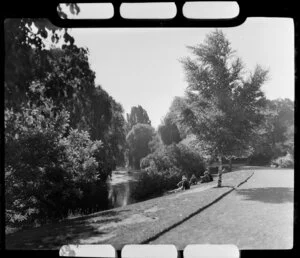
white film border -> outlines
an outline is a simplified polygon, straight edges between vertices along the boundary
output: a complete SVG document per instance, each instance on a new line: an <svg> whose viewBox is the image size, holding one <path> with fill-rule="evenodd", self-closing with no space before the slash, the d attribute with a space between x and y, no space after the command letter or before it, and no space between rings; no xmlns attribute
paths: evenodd
<svg viewBox="0 0 300 258"><path fill-rule="evenodd" d="M111 258L115 258L116 256L116 252L115 248L111 245L65 245L60 248L59 253L60 256L79 257L94 257Z"/></svg>
<svg viewBox="0 0 300 258"><path fill-rule="evenodd" d="M125 245L122 250L121 253L121 257L124 258L177 258L178 253L177 248L173 245Z"/></svg>
<svg viewBox="0 0 300 258"><path fill-rule="evenodd" d="M195 245L187 245L183 252L183 257L186 258L239 258L239 249L234 245L212 245L208 244L202 245L195 244Z"/></svg>
<svg viewBox="0 0 300 258"><path fill-rule="evenodd" d="M178 252L175 245L125 245L121 252L121 257L124 258L178 258ZM194 245L189 245L184 249L183 254L183 258L239 258L239 249L234 245L212 245L208 244L202 245L196 244ZM83 257L98 257L113 258L117 257L116 251L112 245L65 245L60 248L59 254L60 256Z"/></svg>

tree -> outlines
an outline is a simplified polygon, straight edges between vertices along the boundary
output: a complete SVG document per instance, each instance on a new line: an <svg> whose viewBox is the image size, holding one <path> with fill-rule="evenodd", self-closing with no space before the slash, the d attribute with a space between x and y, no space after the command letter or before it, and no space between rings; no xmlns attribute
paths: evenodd
<svg viewBox="0 0 300 258"><path fill-rule="evenodd" d="M162 147L163 145L163 143L159 134L158 132L157 134L156 130L152 139L149 143L149 146L151 153L156 151L158 149Z"/></svg>
<svg viewBox="0 0 300 258"><path fill-rule="evenodd" d="M146 124L151 125L151 122L149 118L146 110L141 107L143 106L138 105L137 107L135 106L132 107L131 110L130 114L127 114L128 131L130 131L134 125L138 124L138 123L142 124Z"/></svg>
<svg viewBox="0 0 300 258"><path fill-rule="evenodd" d="M129 149L129 165L135 169L139 169L140 167L140 161L143 157L147 156L150 152L149 142L151 141L154 135L154 128L147 124L141 124L137 123L139 124L134 125L128 134L127 133L126 139Z"/></svg>
<svg viewBox="0 0 300 258"><path fill-rule="evenodd" d="M292 100L286 99L276 99L274 100L268 100L266 107L263 111L265 119L259 128L257 137L253 141L254 153L250 157L250 163L257 163L263 165L269 164L272 159L282 156L286 155L288 153L293 154L294 150L294 104Z"/></svg>
<svg viewBox="0 0 300 258"><path fill-rule="evenodd" d="M82 208L80 200L89 194L84 189L88 186L98 184L98 189L103 189L100 178L101 172L95 153L102 148L102 143L98 141L91 141L88 133L71 129L69 135L64 137L69 127L69 113L65 110L57 109L52 100L42 96L44 85L34 85L30 89L36 92L40 92L40 105L33 103L27 103L22 105L19 112L12 109L5 108L5 182L7 217L7 222L18 222L27 221L33 218L45 219L62 217L66 216L69 210ZM94 206L106 201L105 197L99 195L98 202Z"/></svg>
<svg viewBox="0 0 300 258"><path fill-rule="evenodd" d="M43 83L45 87L43 93L45 97L50 98L54 101L54 105L61 109L66 109L70 115L70 127L85 130L89 132L93 140L102 140L107 150L107 159L112 169L115 167L116 162L122 162L123 157L122 153L125 145L125 138L123 112L122 107L104 90L99 86L95 88L95 73L91 70L88 59L88 50L84 48L80 48L75 45L73 40L65 29L62 34L66 43L59 48L57 44L63 29L53 26L48 20L38 19L13 19L6 21L5 26L6 45L5 68L5 107L10 108L19 109L22 103L29 101L33 102L40 100L29 89L34 81ZM76 13L80 10L74 5L67 5ZM51 35L55 35L52 41L53 46L46 43ZM37 27L36 31L33 27Z"/></svg>
<svg viewBox="0 0 300 258"><path fill-rule="evenodd" d="M11 105L22 102L26 96L30 83L35 77L36 73L32 68L36 58L41 61L39 65L43 68L46 57L44 52L47 48L46 41L48 41L55 45L62 39L64 40L64 46L73 45L74 40L68 33L67 29L59 28L55 26L47 19L34 19L24 18L22 19L6 19L4 23L5 53L5 105ZM78 13L80 8L75 4L68 4L68 6L74 14ZM61 9L57 11L62 17L64 14Z"/></svg>
<svg viewBox="0 0 300 258"><path fill-rule="evenodd" d="M213 33L208 34L203 44L187 47L195 57L195 60L188 57L181 60L185 72L188 85L186 92L186 105L182 107L180 118L182 123L199 139L208 153L219 160L219 175L218 186L221 186L222 170L222 157L227 158L249 156L252 150L250 144L250 140L255 134L255 130L264 118L260 111L265 104L265 97L260 88L267 78L267 71L257 66L252 74L247 78L243 77L244 68L241 59L234 56L234 52L222 31L216 29Z"/></svg>
<svg viewBox="0 0 300 258"><path fill-rule="evenodd" d="M178 129L176 124L173 121L172 123L171 117L167 115L164 119L163 122L163 124L158 127L158 132L160 135L162 140L165 145L169 145L173 143L177 143L181 140L180 133Z"/></svg>
<svg viewBox="0 0 300 258"><path fill-rule="evenodd" d="M74 43L74 39L68 34L67 29L58 28L52 25L50 21L43 19L6 19L5 25L5 166L6 200L10 219L24 220L33 214L38 213L39 218L66 216L68 211L91 212L105 206L107 201L105 180L117 163L117 159L121 160L125 138L123 111L122 106L100 87L96 88L94 80L95 74L90 68L87 49L77 47ZM80 10L73 4L68 4L75 13ZM62 39L65 40L60 48L57 43Z"/></svg>

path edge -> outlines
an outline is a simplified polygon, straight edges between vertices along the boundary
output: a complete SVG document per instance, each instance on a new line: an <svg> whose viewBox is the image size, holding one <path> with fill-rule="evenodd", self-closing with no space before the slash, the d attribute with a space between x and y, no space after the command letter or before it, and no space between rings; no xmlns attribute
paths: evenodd
<svg viewBox="0 0 300 258"><path fill-rule="evenodd" d="M235 186L231 187L231 189L222 194L218 197L206 205L193 212L181 220L169 226L160 232L151 237L147 238L147 239L140 242L140 244L147 244L150 242L155 240L164 234L178 226L191 218L205 210L222 199L233 191L235 190L243 184L247 182L254 174L254 170L251 175L246 178L246 179L239 183Z"/></svg>

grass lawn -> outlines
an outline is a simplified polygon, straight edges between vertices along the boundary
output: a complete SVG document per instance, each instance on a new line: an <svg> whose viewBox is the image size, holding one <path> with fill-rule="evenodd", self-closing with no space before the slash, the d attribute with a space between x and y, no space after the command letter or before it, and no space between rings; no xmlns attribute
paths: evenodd
<svg viewBox="0 0 300 258"><path fill-rule="evenodd" d="M122 245L128 244L146 242L154 236L175 225L188 218L191 214L196 213L203 207L213 202L218 198L253 174L251 170L244 170L223 174L223 187L219 188L215 187L217 183L216 180L209 183L193 186L189 190L182 192L156 198L118 208L92 214L78 218L71 219L61 222L7 235L6 240L6 245L7 249L57 249L64 244L113 244L117 249L121 249Z"/></svg>

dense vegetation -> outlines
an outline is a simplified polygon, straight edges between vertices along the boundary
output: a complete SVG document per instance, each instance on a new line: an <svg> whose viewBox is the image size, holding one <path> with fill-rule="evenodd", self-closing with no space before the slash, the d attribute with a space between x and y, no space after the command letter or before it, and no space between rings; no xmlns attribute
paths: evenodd
<svg viewBox="0 0 300 258"><path fill-rule="evenodd" d="M215 31L209 34L203 44L189 48L195 58L185 58L181 60L186 75L187 87L185 96L175 98L157 131L153 128L146 110L141 106L133 107L125 120L123 107L99 85L95 85L95 73L91 70L88 58L88 50L78 47L68 32L52 25L49 21L41 19L7 19L5 23L5 190L6 224L14 226L30 225L64 218L73 213L84 214L108 208L108 191L106 181L117 165L141 171L140 181L135 185L131 195L137 200L142 200L162 193L167 190L175 188L182 175L200 177L211 160L220 160L220 167L224 161L240 158L247 158L249 164L292 167L294 157L294 102L287 99L267 100L261 88L267 78L267 71L258 66L249 77L243 77L244 68L241 59L235 56L229 42L221 31ZM71 4L70 8L75 13L79 11L76 6Z"/></svg>
<svg viewBox="0 0 300 258"><path fill-rule="evenodd" d="M117 165L125 163L124 150L126 142L125 123L122 106L118 103L100 86L95 85L95 73L91 70L88 60L88 50L77 47L68 32L55 27L46 20L16 19L5 20L5 165L6 221L8 225L18 226L34 222L41 223L51 220L65 217L70 213L87 213L108 207L106 179Z"/></svg>

